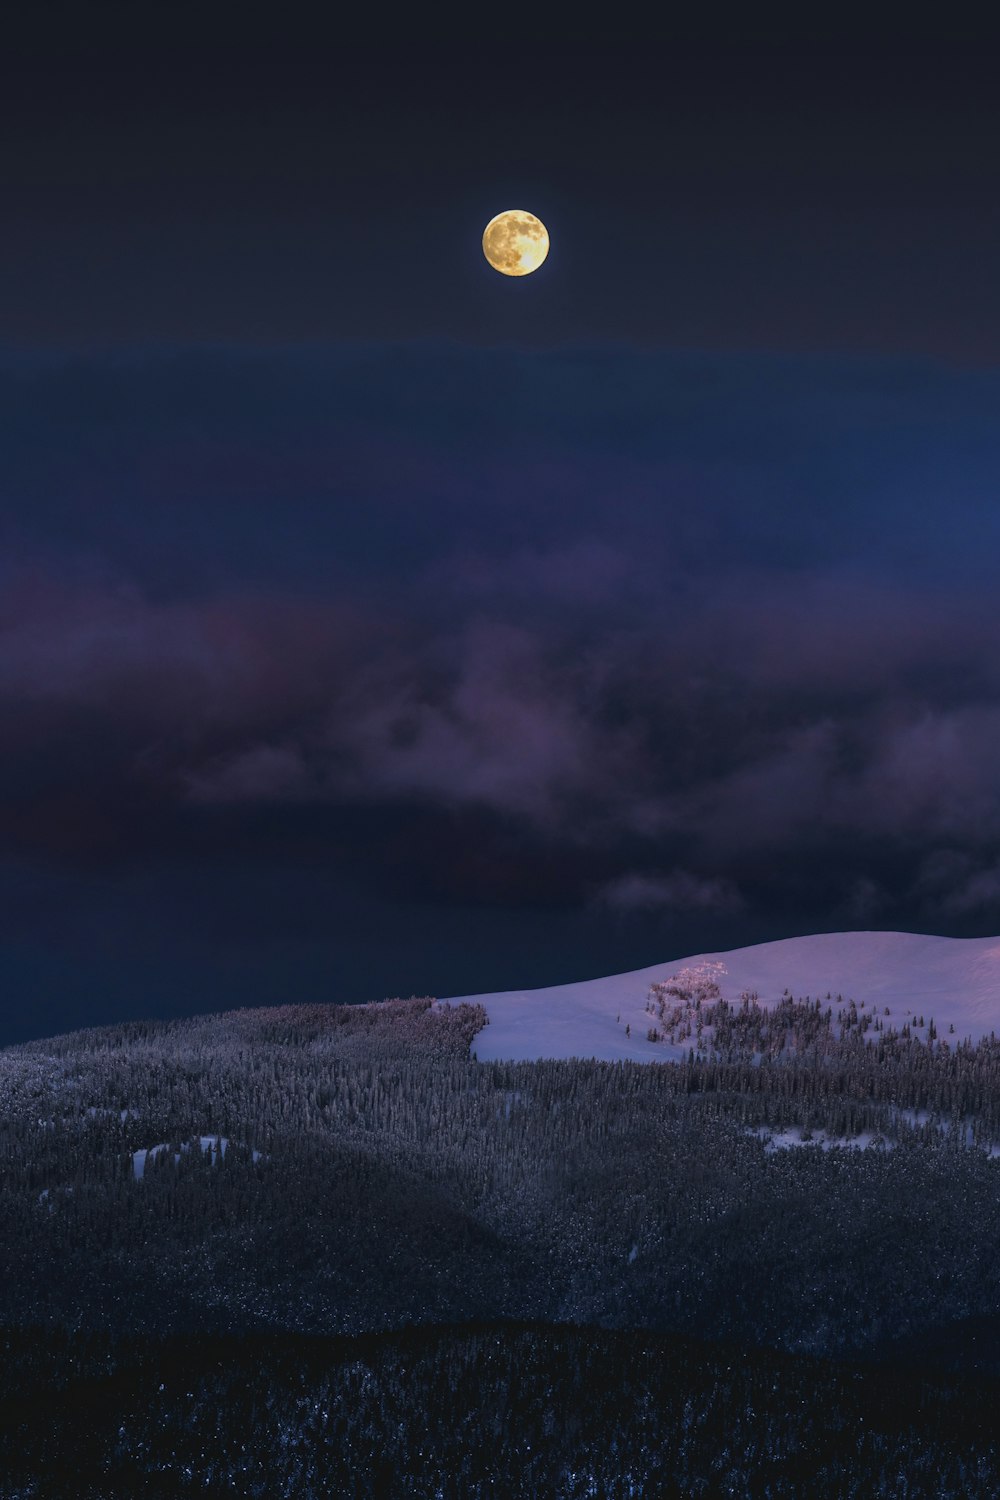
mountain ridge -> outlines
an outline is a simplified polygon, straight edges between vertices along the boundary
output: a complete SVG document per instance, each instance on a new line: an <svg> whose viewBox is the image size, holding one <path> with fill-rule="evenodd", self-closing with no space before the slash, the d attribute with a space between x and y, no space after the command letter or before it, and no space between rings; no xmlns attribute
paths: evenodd
<svg viewBox="0 0 1000 1500"><path fill-rule="evenodd" d="M707 951L624 973L540 988L448 997L439 1005L478 1004L485 1008L490 1023L471 1043L479 1061L520 1061L581 1058L611 1061L659 1062L684 1058L687 1047L648 1040L650 1017L646 1009L650 985L706 964L726 966L717 979L722 998L733 1003L749 991L765 1008L778 1002L787 990L797 999L836 997L876 1007L886 1026L899 1029L914 1017L934 1018L938 1033L954 1041L979 1040L1000 1029L1000 937L954 938L907 932L861 930L792 937L730 950Z"/></svg>

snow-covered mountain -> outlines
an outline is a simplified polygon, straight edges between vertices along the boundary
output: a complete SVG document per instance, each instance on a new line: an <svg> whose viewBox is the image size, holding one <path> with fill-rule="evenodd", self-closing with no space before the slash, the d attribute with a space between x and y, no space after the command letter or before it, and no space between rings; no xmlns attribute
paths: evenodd
<svg viewBox="0 0 1000 1500"><path fill-rule="evenodd" d="M908 933L860 931L797 937L721 952L691 955L631 972L545 988L451 998L483 1004L491 1023L474 1038L473 1051L480 1060L561 1058L654 1061L686 1054L687 1048L647 1040L651 1019L646 1007L650 985L683 970L708 963L725 965L717 977L723 998L737 1002L744 991L756 992L762 1005L776 1002L787 988L794 998L838 996L877 1008L886 1025L898 1029L915 1016L933 1019L942 1040L978 1039L1000 1029L1000 938L957 939Z"/></svg>

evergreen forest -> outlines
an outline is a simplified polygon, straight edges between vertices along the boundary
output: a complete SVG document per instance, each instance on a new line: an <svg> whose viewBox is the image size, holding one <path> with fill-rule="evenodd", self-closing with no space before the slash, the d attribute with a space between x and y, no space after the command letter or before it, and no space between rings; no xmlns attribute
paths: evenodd
<svg viewBox="0 0 1000 1500"><path fill-rule="evenodd" d="M651 996L651 1027L690 1044L685 1061L480 1063L474 1054L485 1012L416 998L369 1006L295 1006L82 1031L0 1052L0 1323L5 1351L0 1407L0 1496L184 1494L311 1495L996 1495L997 1445L985 1413L1000 1389L1000 1042L942 1038L929 1021L895 1033L841 997L727 1005L709 992Z"/></svg>

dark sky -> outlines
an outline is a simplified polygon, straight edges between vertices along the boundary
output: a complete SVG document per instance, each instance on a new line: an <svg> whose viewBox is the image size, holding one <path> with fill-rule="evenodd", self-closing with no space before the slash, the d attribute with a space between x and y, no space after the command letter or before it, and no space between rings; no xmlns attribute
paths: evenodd
<svg viewBox="0 0 1000 1500"><path fill-rule="evenodd" d="M352 38L325 31L306 7L253 11L35 5L0 40L0 1043L104 1020L295 1000L353 1000L543 984L648 964L695 950L841 927L892 927L966 935L1000 932L1000 119L994 50L976 35L762 34L761 26L676 22L654 38L533 36ZM478 247L485 221L504 206L528 207L549 225L553 250L538 274L515 282L490 271Z"/></svg>

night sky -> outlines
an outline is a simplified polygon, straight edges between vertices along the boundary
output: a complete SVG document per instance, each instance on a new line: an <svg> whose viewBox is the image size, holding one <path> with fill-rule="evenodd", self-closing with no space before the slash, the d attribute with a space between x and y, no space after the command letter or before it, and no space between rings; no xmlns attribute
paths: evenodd
<svg viewBox="0 0 1000 1500"><path fill-rule="evenodd" d="M969 936L1000 933L1000 109L995 50L977 36L782 33L676 21L652 37L336 35L304 6L252 11L37 4L3 26L0 87L0 1043L118 1019L294 1001L350 1001L542 985L798 933L874 926ZM516 281L495 274L479 250L486 220L505 207L529 208L547 223L553 248L540 272Z"/></svg>

